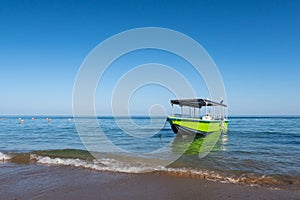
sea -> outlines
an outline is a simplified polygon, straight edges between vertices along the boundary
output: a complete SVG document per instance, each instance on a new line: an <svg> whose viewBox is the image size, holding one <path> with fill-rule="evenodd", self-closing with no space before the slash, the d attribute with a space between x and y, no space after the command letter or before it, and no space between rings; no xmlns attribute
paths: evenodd
<svg viewBox="0 0 300 200"><path fill-rule="evenodd" d="M228 131L221 133L212 133L205 137L175 135L165 117L119 117L75 118L68 116L34 116L34 120L31 116L0 116L0 167L12 163L18 165L46 165L50 167L56 165L87 169L98 171L107 171L119 173L155 173L169 175L194 177L218 182L256 186L263 186L280 189L284 188L300 190L300 117L281 116L255 117L229 117Z"/></svg>

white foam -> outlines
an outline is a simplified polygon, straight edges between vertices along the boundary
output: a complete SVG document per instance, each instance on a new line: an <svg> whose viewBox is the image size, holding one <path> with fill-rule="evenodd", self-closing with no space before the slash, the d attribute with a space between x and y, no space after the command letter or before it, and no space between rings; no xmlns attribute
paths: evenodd
<svg viewBox="0 0 300 200"><path fill-rule="evenodd" d="M225 177L217 173L205 170L194 170L183 168L167 168L163 166L148 166L144 164L138 163L134 165L126 163L110 158L105 158L91 161L87 161L79 159L51 158L47 156L40 156L32 154L30 157L31 160L35 160L37 163L53 165L62 165L69 166L86 168L101 171L123 172L130 173L139 173L153 171L157 171L173 173L199 175L203 177L208 180L214 181L218 181L226 183L234 183L238 182L236 179L232 178Z"/></svg>
<svg viewBox="0 0 300 200"><path fill-rule="evenodd" d="M37 163L55 165L62 165L69 166L86 168L95 170L104 171L122 172L131 173L139 173L143 172L150 171L162 170L165 167L159 167L155 168L148 166L143 165L141 164L137 164L137 166L133 166L130 164L125 163L109 158L100 159L91 161L87 161L79 159L73 159L55 158L51 158L47 156L38 156L34 154L30 155L30 160L35 160Z"/></svg>
<svg viewBox="0 0 300 200"><path fill-rule="evenodd" d="M30 159L42 164L71 166L90 169L100 171L122 172L129 173L135 173L152 172L150 171L157 172L165 172L173 174L183 175L194 175L197 177L216 182L237 184L235 183L244 183L246 182L239 177L227 177L224 175L211 171L198 169L178 168L169 168L162 166L157 166L153 167L142 163L135 163L134 165L131 163L125 163L112 158L105 158L96 160L88 161L83 160L79 159L51 158L47 156L39 156L34 154L30 154ZM0 155L0 161L1 159L1 153Z"/></svg>
<svg viewBox="0 0 300 200"><path fill-rule="evenodd" d="M12 159L10 158L12 157L7 154L3 154L1 151L0 153L0 161L4 161Z"/></svg>
<svg viewBox="0 0 300 200"><path fill-rule="evenodd" d="M139 173L153 171L160 171L165 172L185 174L185 173L204 176L206 179L214 181L220 181L232 183L238 182L234 179L225 177L214 172L203 170L192 170L184 168L167 168L163 166L148 166L144 164L138 163L134 165L126 163L110 158L105 158L91 161L87 161L79 159L51 158L47 156L40 156L33 154L30 157L31 160L35 160L36 162L41 164L58 165L62 165L69 166L86 168L101 171L125 172L128 173Z"/></svg>

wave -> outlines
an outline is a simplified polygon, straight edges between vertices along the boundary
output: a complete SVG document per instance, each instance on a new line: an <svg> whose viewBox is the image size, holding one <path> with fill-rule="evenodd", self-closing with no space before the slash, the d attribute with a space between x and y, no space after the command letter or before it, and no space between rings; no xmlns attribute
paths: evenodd
<svg viewBox="0 0 300 200"><path fill-rule="evenodd" d="M11 159L11 156L7 154L5 154L1 152L0 153L0 161L6 161Z"/></svg>
<svg viewBox="0 0 300 200"><path fill-rule="evenodd" d="M167 167L160 165L151 165L150 162L129 162L124 162L124 155L121 160L118 156L111 156L107 154L102 159L94 159L88 151L80 150L64 149L66 150L38 151L27 153L14 153L4 154L0 152L0 161L20 163L25 163L66 166L89 169L99 171L117 172L126 173L152 173L156 174L196 178L225 183L242 184L254 186L268 186L274 188L280 188L287 185L299 188L300 184L300 177L292 177L273 175L259 175L251 173L241 173L238 175L219 172L203 169L195 169L180 167L181 168Z"/></svg>
<svg viewBox="0 0 300 200"><path fill-rule="evenodd" d="M150 167L144 166L132 166L114 159L108 158L101 159L90 161L83 160L79 159L72 159L54 158L39 156L32 154L30 158L31 160L35 160L38 163L43 164L56 165L60 165L76 167L85 168L100 171L120 172L129 173L139 173L146 172L150 170L157 170L159 167L156 169Z"/></svg>
<svg viewBox="0 0 300 200"><path fill-rule="evenodd" d="M55 165L59 165L75 167L90 169L98 171L116 172L127 173L148 173L150 172L155 174L176 176L185 177L189 177L201 179L205 179L211 181L225 183L239 184L243 184L253 186L269 186L275 188L277 188L284 184L283 182L271 176L264 175L260 176L255 175L250 173L237 176L227 176L221 173L213 171L197 169L179 168L170 168L162 166L158 166L154 167L141 164L133 166L115 159L109 158L101 159L90 161L83 160L79 159L72 159L54 158L39 156L32 154L30 159L35 161L40 164ZM291 184L290 180L288 184ZM299 181L297 185L300 185Z"/></svg>

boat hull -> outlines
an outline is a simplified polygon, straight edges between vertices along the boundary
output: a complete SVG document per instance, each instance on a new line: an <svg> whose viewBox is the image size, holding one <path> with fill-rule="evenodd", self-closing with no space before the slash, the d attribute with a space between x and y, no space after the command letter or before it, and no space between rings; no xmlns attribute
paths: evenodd
<svg viewBox="0 0 300 200"><path fill-rule="evenodd" d="M187 118L171 116L167 118L167 120L170 124L172 129L175 134L179 133L180 134L190 134L205 135L209 133L218 131L227 132L228 122L227 120L203 120L196 118Z"/></svg>

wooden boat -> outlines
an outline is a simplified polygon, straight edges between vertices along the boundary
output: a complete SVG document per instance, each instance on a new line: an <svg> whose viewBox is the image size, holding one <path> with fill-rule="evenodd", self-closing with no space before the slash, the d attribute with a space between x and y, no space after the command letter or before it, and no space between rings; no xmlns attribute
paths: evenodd
<svg viewBox="0 0 300 200"><path fill-rule="evenodd" d="M228 106L224 104L222 99L220 102L214 102L210 100L206 99L199 98L197 99L181 99L171 100L172 110L172 115L167 118L167 120L170 124L172 129L175 134L179 133L180 134L193 134L200 135L204 136L209 133L219 131L226 132L228 127L228 121L225 115L225 110ZM174 105L179 105L181 109L181 114L174 114ZM201 116L201 111L200 111L202 107L205 107L205 115ZM189 108L189 113L187 114L184 113L185 107ZM198 110L200 114L196 114L196 110Z"/></svg>

